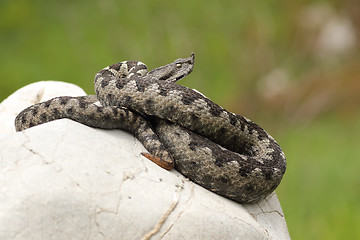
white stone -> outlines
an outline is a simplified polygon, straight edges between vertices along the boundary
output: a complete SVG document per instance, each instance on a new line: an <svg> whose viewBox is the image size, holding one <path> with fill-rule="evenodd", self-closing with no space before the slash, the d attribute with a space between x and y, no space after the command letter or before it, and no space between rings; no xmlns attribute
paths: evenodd
<svg viewBox="0 0 360 240"><path fill-rule="evenodd" d="M14 128L14 120L17 114L27 107L33 104L48 100L54 97L61 96L81 96L87 94L81 88L73 84L56 81L40 81L28 85L18 90L1 102L0 107L0 130L1 134L13 132Z"/></svg>
<svg viewBox="0 0 360 240"><path fill-rule="evenodd" d="M0 239L178 239L290 239L285 220L279 201L274 193L264 200L256 204L241 205L213 193L188 180L175 170L168 171L161 168L139 154L146 151L139 141L130 134L120 130L102 130L88 127L66 119L55 121L34 127L21 132L16 132L13 126L9 128L18 112L24 107L23 94L28 94L28 106L41 99L36 97L38 90L33 87L33 92L29 92L28 86L17 91L0 105L0 116L12 120L7 123L1 121L0 150ZM56 91L62 84L67 88L68 84L51 82L45 86L56 84ZM78 88L74 86L75 93Z"/></svg>

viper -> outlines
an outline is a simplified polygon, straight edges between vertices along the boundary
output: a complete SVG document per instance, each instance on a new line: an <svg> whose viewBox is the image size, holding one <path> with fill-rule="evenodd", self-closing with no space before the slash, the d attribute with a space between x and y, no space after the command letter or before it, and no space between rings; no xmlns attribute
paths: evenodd
<svg viewBox="0 0 360 240"><path fill-rule="evenodd" d="M120 129L128 131L134 134L149 152L142 154L167 170L174 167L187 178L209 190L240 203L249 203L259 201L274 191L281 181L286 169L286 162L285 155L276 141L264 130L258 125L245 117L229 112L212 101L199 92L175 83L192 72L194 64L194 53L190 57L178 59L171 63L160 67L148 72L146 65L137 61L126 61L114 64L103 69L96 74L94 83L96 95L77 97L61 96L30 106L18 114L15 120L15 128L19 131L57 119L68 118L89 126L104 129Z"/></svg>

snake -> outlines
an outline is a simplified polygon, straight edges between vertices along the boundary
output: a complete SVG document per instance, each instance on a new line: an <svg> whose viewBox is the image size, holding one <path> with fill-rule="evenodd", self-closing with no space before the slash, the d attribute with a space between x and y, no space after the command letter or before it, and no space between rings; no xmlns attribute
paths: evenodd
<svg viewBox="0 0 360 240"><path fill-rule="evenodd" d="M96 95L89 95L77 97L64 96L56 97L47 101L35 104L21 111L15 118L15 127L18 132L57 119L67 118L94 128L109 129L121 129L132 133L144 146L147 151L142 154L160 166L169 170L174 168L191 181L217 194L241 204L258 202L274 191L280 183L286 170L286 160L285 155L277 142L261 127L247 118L228 111L215 103L196 90L177 84L177 81L189 75L193 70L195 58L193 52L190 57L177 59L171 63L149 71L146 65L139 61L123 61L104 68L96 74L94 82Z"/></svg>

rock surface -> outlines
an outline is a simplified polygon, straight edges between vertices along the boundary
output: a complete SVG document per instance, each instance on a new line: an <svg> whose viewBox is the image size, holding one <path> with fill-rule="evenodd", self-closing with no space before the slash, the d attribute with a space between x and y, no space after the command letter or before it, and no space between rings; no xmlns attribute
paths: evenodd
<svg viewBox="0 0 360 240"><path fill-rule="evenodd" d="M0 239L224 239L290 239L285 220L279 201L274 193L261 202L254 204L241 205L213 193L188 180L175 170L167 171L159 167L144 157L139 153L146 151L138 140L128 133L120 130L103 130L91 128L66 119L55 121L28 129L22 132L16 132L13 123L16 114L29 105L60 95L84 95L83 91L76 86L57 82L39 82L20 89L0 104Z"/></svg>

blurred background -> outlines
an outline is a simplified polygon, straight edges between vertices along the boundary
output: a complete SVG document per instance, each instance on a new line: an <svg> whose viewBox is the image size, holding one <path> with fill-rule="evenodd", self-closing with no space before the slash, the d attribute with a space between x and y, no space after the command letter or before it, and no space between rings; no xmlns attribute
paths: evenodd
<svg viewBox="0 0 360 240"><path fill-rule="evenodd" d="M194 72L179 83L197 89L228 110L246 116L264 127L281 145L287 157L288 169L277 191L287 222L292 239L360 239L360 108L360 3L356 0L339 0L319 1L307 0L277 1L273 0L263 1L214 0L200 1L187 0L179 1L156 0L142 1L88 0L69 1L29 0L0 0L0 102L20 87L41 80L58 80L77 84L89 94L93 94L93 79L96 72L108 65L125 60L139 60L147 64L150 69L169 63L180 57L186 57L195 51L196 61Z"/></svg>

